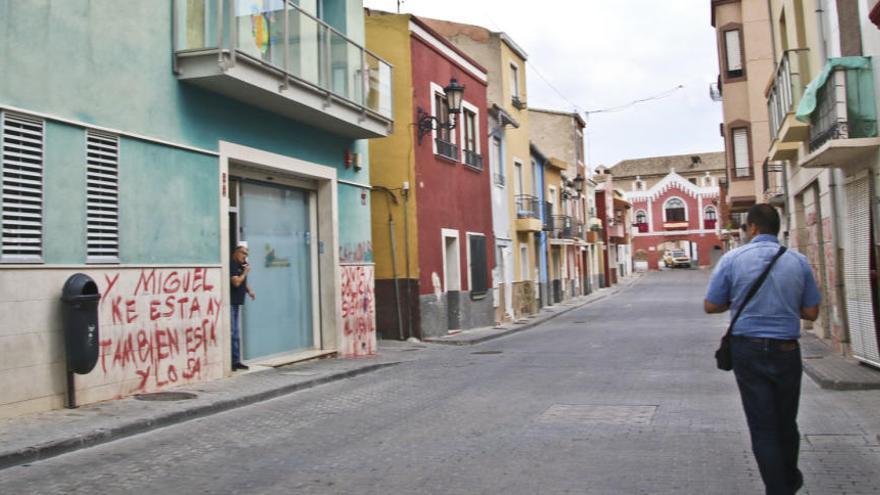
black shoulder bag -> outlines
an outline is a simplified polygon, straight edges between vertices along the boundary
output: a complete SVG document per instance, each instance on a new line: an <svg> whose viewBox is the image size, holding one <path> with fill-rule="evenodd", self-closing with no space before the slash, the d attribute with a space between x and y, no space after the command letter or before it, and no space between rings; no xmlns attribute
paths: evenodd
<svg viewBox="0 0 880 495"><path fill-rule="evenodd" d="M735 324L743 310L757 292L767 277L772 267L779 258L784 254L787 248L782 245L777 253L759 277L753 284L736 313L729 326L726 333L722 338L719 348L715 351L715 356L717 368L724 371L730 371L733 367L732 360L731 345L730 343L732 330Z"/></svg>

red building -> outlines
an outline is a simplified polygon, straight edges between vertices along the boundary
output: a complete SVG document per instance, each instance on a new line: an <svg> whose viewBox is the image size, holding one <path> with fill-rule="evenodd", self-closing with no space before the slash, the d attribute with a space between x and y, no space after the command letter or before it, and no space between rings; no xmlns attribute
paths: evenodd
<svg viewBox="0 0 880 495"><path fill-rule="evenodd" d="M404 335L422 338L446 335L448 331L493 325L495 321L490 267L494 266L494 245L488 161L487 71L415 16L370 11L366 22L368 47L395 66L395 131L391 137L371 142L371 182L394 195L397 203L373 196L373 222L374 250L377 269L377 325L383 336L396 336L398 317L406 322ZM394 244L381 242L389 238L386 221L390 213L397 223L408 226ZM463 85L460 113L455 113L455 100L446 96L447 89ZM393 270L389 268L393 259L410 265Z"/></svg>
<svg viewBox="0 0 880 495"><path fill-rule="evenodd" d="M715 177L708 174L696 180L688 180L673 170L650 187L638 184L625 194L632 206L632 230L633 258L637 261L647 261L648 269L660 269L664 252L676 249L684 250L698 266L709 266L721 253L721 242L720 207L723 199Z"/></svg>

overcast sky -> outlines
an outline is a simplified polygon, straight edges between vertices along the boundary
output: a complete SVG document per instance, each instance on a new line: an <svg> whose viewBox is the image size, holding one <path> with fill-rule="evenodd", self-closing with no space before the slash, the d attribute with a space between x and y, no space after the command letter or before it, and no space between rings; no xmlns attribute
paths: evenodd
<svg viewBox="0 0 880 495"><path fill-rule="evenodd" d="M532 107L588 111L621 106L633 101L665 93L680 85L684 87L661 99L635 105L617 112L591 113L587 119L587 158L591 167L603 164L610 166L623 159L723 150L723 142L720 137L721 103L709 100L709 85L716 79L718 71L714 30L711 26L709 1L696 0L406 0L400 10L418 15L480 25L495 31L504 31L529 54L528 79L528 105ZM364 7L396 11L396 0L364 0Z"/></svg>

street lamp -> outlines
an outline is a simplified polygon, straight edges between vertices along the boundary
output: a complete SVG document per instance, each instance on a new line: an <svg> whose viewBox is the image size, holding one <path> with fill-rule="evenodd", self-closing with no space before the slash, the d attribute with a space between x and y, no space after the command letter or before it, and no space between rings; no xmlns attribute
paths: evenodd
<svg viewBox="0 0 880 495"><path fill-rule="evenodd" d="M452 78L449 83L444 89L445 96L448 109L448 121L445 122L437 117L426 112L420 107L417 110L418 140L420 145L424 135L436 129L444 129L451 130L455 128L457 119L453 119L452 116L461 113L462 98L465 87L457 82L456 78Z"/></svg>

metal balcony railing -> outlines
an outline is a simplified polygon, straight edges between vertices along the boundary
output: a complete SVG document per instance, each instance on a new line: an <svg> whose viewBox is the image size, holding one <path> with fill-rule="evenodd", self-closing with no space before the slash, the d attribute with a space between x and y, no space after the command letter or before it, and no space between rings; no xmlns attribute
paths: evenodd
<svg viewBox="0 0 880 495"><path fill-rule="evenodd" d="M261 2L262 8L253 8L253 2L244 0L202 0L198 2L173 0L173 48L177 56L186 56L211 51L228 54L233 64L237 56L252 60L255 65L264 67L265 75L278 78L280 87L285 88L292 83L318 88L350 103L388 119L393 118L392 105L392 66L379 57L311 13L298 6L296 2L280 0Z"/></svg>
<svg viewBox="0 0 880 495"><path fill-rule="evenodd" d="M515 203L518 218L540 218L540 213L539 209L541 208L540 201L536 196L520 194L515 196Z"/></svg>
<svg viewBox="0 0 880 495"><path fill-rule="evenodd" d="M457 145L453 143L444 140L439 137L434 141L436 142L437 154L446 157L455 161L459 161L459 149Z"/></svg>
<svg viewBox="0 0 880 495"><path fill-rule="evenodd" d="M544 202L543 207L543 223L542 230L544 231L553 232L553 204L550 202Z"/></svg>
<svg viewBox="0 0 880 495"><path fill-rule="evenodd" d="M815 109L810 116L810 150L814 151L830 140L860 138L877 136L877 128L872 72L870 68L858 69L836 68L824 86L817 91Z"/></svg>
<svg viewBox="0 0 880 495"><path fill-rule="evenodd" d="M502 186L506 185L506 179L505 175L499 173L495 173L494 176L494 181L495 185Z"/></svg>
<svg viewBox="0 0 880 495"><path fill-rule="evenodd" d="M464 150L465 164L471 167L481 170L483 169L483 156L471 150Z"/></svg>
<svg viewBox="0 0 880 495"><path fill-rule="evenodd" d="M767 102L771 140L775 139L788 113L794 111L802 96L806 81L801 76L806 73L809 48L786 50L777 66L772 88L769 93Z"/></svg>
<svg viewBox="0 0 880 495"><path fill-rule="evenodd" d="M555 215L552 217L553 225L553 237L559 239L565 239L572 238L573 234L573 224L572 217L567 215Z"/></svg>

